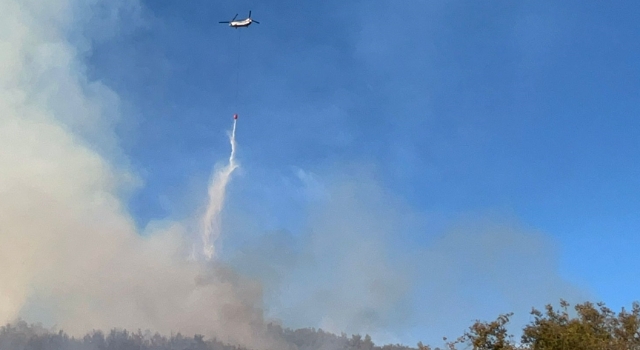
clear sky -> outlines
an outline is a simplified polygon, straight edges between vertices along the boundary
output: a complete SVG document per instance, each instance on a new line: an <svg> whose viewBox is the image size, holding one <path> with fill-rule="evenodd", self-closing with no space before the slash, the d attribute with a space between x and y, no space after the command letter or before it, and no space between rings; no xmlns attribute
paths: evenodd
<svg viewBox="0 0 640 350"><path fill-rule="evenodd" d="M123 103L124 123L118 127L120 140L135 170L142 176L145 185L131 196L128 207L140 227L165 217L181 218L191 215L205 196L206 182L214 164L229 157L228 136L233 113L238 113L238 159L242 167L231 182L224 219L223 256L241 269L265 279L264 261L277 261L274 266L296 265L281 273L279 283L266 281L267 309L290 326L342 326L339 311L295 301L325 288L344 291L338 299L357 304L359 296L349 294L349 280L370 287L369 268L355 268L338 279L325 276L345 266L375 266L375 272L414 280L408 291L392 289L399 297L387 305L396 311L372 309L381 315L373 328L383 337L408 343L459 334L476 318L492 318L505 311L525 312L562 297L603 301L617 309L639 299L640 243L640 63L640 4L636 1L452 1L448 0L304 1L282 0L250 1L143 1L143 23L124 27L117 35L97 43L87 59L90 78L101 80L118 94ZM310 269L283 260L307 240L318 242L311 251L327 249ZM217 22L245 16L250 9L260 23L236 31ZM348 255L361 256L371 242L385 246L350 265ZM482 236L480 227L517 233ZM331 232L329 242L311 238L319 232ZM241 257L248 248L260 263ZM343 199L337 204L323 198L329 195ZM510 284L522 284L512 296ZM537 299L532 290L543 293L545 300ZM386 286L398 286L406 282L390 281ZM455 295L454 299L438 298L434 295ZM451 307L447 318L439 308ZM498 254L485 245L500 246Z"/></svg>

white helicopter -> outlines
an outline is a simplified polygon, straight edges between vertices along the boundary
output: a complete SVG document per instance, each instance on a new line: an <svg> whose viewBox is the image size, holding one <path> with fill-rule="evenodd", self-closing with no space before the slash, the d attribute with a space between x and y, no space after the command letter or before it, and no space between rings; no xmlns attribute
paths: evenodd
<svg viewBox="0 0 640 350"><path fill-rule="evenodd" d="M237 13L231 21L222 21L218 23L228 23L230 27L236 28L236 29L240 27L247 27L254 23L260 24L261 23L251 18L251 11L249 11L249 16L245 19L236 21Z"/></svg>

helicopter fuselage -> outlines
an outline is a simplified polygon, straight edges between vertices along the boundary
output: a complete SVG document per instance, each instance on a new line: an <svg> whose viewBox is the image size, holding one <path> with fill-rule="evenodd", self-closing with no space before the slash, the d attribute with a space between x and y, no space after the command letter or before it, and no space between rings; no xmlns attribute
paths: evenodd
<svg viewBox="0 0 640 350"><path fill-rule="evenodd" d="M238 28L239 27L247 27L252 24L253 21L252 20L248 18L249 19L246 19L238 21L233 21L229 23L229 26Z"/></svg>

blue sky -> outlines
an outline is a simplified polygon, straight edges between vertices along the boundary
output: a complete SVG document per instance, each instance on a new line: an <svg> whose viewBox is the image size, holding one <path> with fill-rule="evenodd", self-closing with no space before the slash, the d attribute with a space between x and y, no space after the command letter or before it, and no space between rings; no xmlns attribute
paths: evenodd
<svg viewBox="0 0 640 350"><path fill-rule="evenodd" d="M313 202L324 185L363 172L387 195L397 198L426 229L399 230L392 238L389 262L411 265L403 252L429 248L436 236L469 217L509 222L541 233L552 245L553 256L542 255L530 261L558 260L549 270L587 294L616 308L630 305L640 293L636 278L640 260L635 251L639 241L640 183L640 120L640 81L639 6L636 2L524 1L341 1L303 2L284 0L219 2L144 0L144 26L128 27L113 38L97 43L88 60L91 77L102 81L119 93L127 118L119 129L121 144L146 184L130 198L130 211L140 226L158 218L189 216L200 203L213 164L229 156L227 133L233 113L239 113L238 137L241 171L232 181L228 199L229 232L224 233L230 258L241 245L274 230L284 230L304 241ZM511 311L494 295L479 288L480 317ZM251 11L261 24L235 31L217 23ZM417 318L407 327L411 333L399 339L409 342L426 335L419 330L428 322ZM417 284L410 297L420 312L430 311L418 301L430 290ZM242 84L236 89L237 73Z"/></svg>

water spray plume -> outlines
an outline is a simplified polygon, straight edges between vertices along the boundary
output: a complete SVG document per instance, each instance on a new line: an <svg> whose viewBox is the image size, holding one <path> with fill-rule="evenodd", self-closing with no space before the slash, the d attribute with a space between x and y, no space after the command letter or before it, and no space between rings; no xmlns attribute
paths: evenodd
<svg viewBox="0 0 640 350"><path fill-rule="evenodd" d="M220 224L220 214L224 201L226 188L232 173L238 166L235 161L236 142L235 138L237 118L234 118L233 128L230 136L231 152L228 164L221 169L215 171L212 177L208 188L209 200L204 217L202 222L203 226L203 252L207 260L211 260L215 251L214 243L220 234L221 225Z"/></svg>

